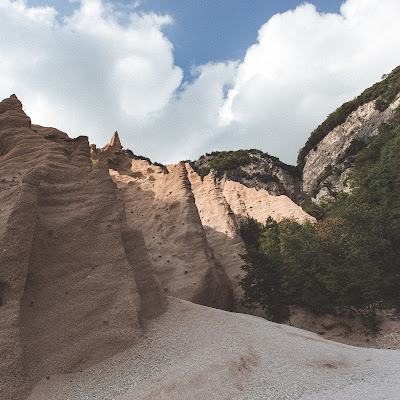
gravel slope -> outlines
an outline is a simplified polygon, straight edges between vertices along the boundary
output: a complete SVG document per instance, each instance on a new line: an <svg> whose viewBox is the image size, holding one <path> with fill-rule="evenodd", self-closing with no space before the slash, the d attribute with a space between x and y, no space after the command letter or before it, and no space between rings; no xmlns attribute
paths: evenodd
<svg viewBox="0 0 400 400"><path fill-rule="evenodd" d="M288 326L276 324L254 316L231 313L198 305L170 297L167 312L149 323L140 344L101 363L75 374L52 376L39 382L28 400L88 400L186 399L397 399L400 388L400 351L358 348L325 340L314 334Z"/></svg>

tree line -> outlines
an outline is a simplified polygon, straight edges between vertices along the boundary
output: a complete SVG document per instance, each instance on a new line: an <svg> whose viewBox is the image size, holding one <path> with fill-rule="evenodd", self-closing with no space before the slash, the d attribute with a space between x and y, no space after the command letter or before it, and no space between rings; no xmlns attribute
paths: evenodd
<svg viewBox="0 0 400 400"><path fill-rule="evenodd" d="M270 218L263 225L250 218L241 225L241 233L246 246L247 253L243 255L245 276L240 283L245 292L243 303L249 307L263 307L269 319L280 322L288 318L290 305L298 305L318 314L331 313L346 310L360 314L366 326L373 330L378 329L377 310L383 307L395 307L400 310L400 114L398 110L390 121L380 126L378 135L372 138L356 155L350 182L352 189L350 194L339 192L336 197L319 204L305 201L303 208L318 219L316 223L308 222L300 224L292 220L284 220L278 223Z"/></svg>

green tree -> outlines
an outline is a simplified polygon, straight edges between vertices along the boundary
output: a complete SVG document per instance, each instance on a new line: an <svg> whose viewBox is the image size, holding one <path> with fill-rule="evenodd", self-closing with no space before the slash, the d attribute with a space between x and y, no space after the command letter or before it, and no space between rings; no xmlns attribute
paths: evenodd
<svg viewBox="0 0 400 400"><path fill-rule="evenodd" d="M287 305L287 300L282 290L281 257L279 249L279 225L271 218L268 219L264 227L253 219L249 218L246 223L241 225L241 230L242 236L246 245L247 254L241 256L245 263L243 270L247 272L245 277L241 280L240 285L244 289L245 293L243 300L243 304L250 308L260 307L265 310L269 319L277 322L281 322L288 318L289 312Z"/></svg>

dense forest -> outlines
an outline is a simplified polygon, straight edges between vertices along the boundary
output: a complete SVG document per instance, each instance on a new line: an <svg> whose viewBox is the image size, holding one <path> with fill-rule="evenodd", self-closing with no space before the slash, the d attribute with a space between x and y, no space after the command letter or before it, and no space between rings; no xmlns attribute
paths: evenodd
<svg viewBox="0 0 400 400"><path fill-rule="evenodd" d="M339 192L336 197L318 205L308 200L302 205L305 210L316 217L317 222L300 224L290 220L284 220L278 223L270 218L262 225L251 219L241 225L241 231L248 253L242 256L246 273L241 285L245 292L243 303L249 307L262 307L272 321L283 321L289 317L289 305L299 305L319 314L343 311L358 313L372 331L378 329L377 311L383 307L400 307L400 110L388 122L379 127L379 134L369 139L366 146L360 148L356 155L350 182L352 189L350 194Z"/></svg>

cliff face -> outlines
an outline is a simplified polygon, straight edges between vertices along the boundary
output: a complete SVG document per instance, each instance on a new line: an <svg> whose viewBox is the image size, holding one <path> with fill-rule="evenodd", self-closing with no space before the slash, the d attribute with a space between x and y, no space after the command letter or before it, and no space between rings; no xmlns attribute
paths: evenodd
<svg viewBox="0 0 400 400"><path fill-rule="evenodd" d="M332 192L345 191L350 191L347 182L352 165L351 159L354 154L365 145L367 138L378 133L378 127L392 116L394 111L400 104L400 92L394 100L383 112L376 109L375 100L362 105L348 116L344 123L338 126L331 131L309 152L305 158L305 165L303 171L303 192L319 200L329 197Z"/></svg>
<svg viewBox="0 0 400 400"><path fill-rule="evenodd" d="M249 188L262 189L275 196L284 195L288 197L296 203L300 202L303 198L301 179L301 174L294 166L286 165L276 158L258 150L241 150L237 152L217 152L206 155L191 163L193 168L200 173L204 171L210 170L216 178L220 186L224 186L225 181L236 181ZM247 160L239 165L235 165L235 159L238 153L245 153ZM226 168L227 163L225 159L228 159L228 164L232 160L234 161ZM217 169L220 164L222 169Z"/></svg>
<svg viewBox="0 0 400 400"><path fill-rule="evenodd" d="M213 174L209 174L202 180L189 163L166 166L167 172L162 168L144 160L132 159L127 156L119 165L112 162L110 172L118 187L125 205L128 225L138 227L142 230L150 257L163 289L167 294L204 305L230 310L239 310L243 292L238 283L243 276L241 254L246 253L237 222L251 216L264 224L269 215L279 219L286 217L294 217L301 221L310 217L285 195L273 196L263 189L257 190L229 180L225 177L221 182ZM109 152L110 146L106 146L101 152ZM126 169L126 159L130 161L131 167ZM114 156L108 154L109 160L115 160ZM120 155L122 148L114 149ZM241 207L236 207L239 200Z"/></svg>
<svg viewBox="0 0 400 400"><path fill-rule="evenodd" d="M241 268L243 264L240 254L244 254L246 251L240 233L237 217L233 212L222 191L211 174L205 177L202 181L199 175L193 169L187 162L186 167L196 205L206 236L209 245L216 262L224 268L231 282L233 288L236 310L240 309L240 305L238 301L243 297L243 291L238 284L243 275Z"/></svg>
<svg viewBox="0 0 400 400"><path fill-rule="evenodd" d="M164 295L152 271L141 234L126 225L123 203L119 200L116 187L108 173L107 160L100 160L95 164L91 163L89 146L86 136L71 140L66 134L51 128L31 127L30 119L26 116L18 99L13 96L0 103L0 202L1 206L0 219L0 374L1 378L0 397L12 399L25 398L25 393L37 380L50 373L72 372L108 357L132 345L142 333L140 319L163 312L164 306ZM143 272L152 284L143 289ZM137 270L136 258L141 260L141 271ZM142 298L146 298L146 307L141 306Z"/></svg>
<svg viewBox="0 0 400 400"><path fill-rule="evenodd" d="M204 305L231 310L233 306L232 287L224 269L216 261L209 247L204 229L200 219L185 167L183 163L169 167L169 173L165 175L160 167L149 165L147 161L137 160L131 160L131 171L121 171L109 170L118 187L126 208L126 217L128 225L140 228L143 233L149 254L157 275L166 294L195 302Z"/></svg>
<svg viewBox="0 0 400 400"><path fill-rule="evenodd" d="M217 180L211 173L202 180L189 164L181 163L162 168L143 160L131 159L124 152L117 133L103 150L90 145L86 137L71 138L56 129L32 125L15 95L0 103L0 352L0 398L24 399L36 382L49 375L77 372L138 343L143 334L143 323L163 313L166 307L166 295L225 310L242 310L240 300L243 295L239 282L242 275L240 254L245 252L237 222L251 216L263 223L270 216L276 218L293 217L301 221L311 218L285 195L272 196L249 176L263 170L277 177L265 184L273 191L290 190L293 196L299 194L299 185L284 168L278 167L262 156L253 156L252 163L240 169L259 190L231 181L228 174Z"/></svg>
<svg viewBox="0 0 400 400"><path fill-rule="evenodd" d="M400 69L398 68L384 81L376 84L362 93L359 97L341 106L324 121L311 135L304 148L299 151L299 167L290 166L283 163L278 159L259 150L245 150L214 152L203 156L191 163L192 168L203 177L211 173L219 187L223 188L227 182L237 182L246 187L260 190L264 190L273 196L285 195L297 204L301 204L307 195L318 201L340 191L350 191L348 183L355 155L367 144L368 138L377 134L379 126L389 120L400 104L400 95L398 91L400 84ZM390 103L385 97L391 98ZM372 97L371 101L364 101Z"/></svg>
<svg viewBox="0 0 400 400"><path fill-rule="evenodd" d="M285 195L273 196L259 186L256 179L251 180L260 189L246 187L240 183L229 180L226 173L222 179L217 178L215 174L209 174L202 179L190 163L164 166L153 165L145 157L134 156L132 152L122 150L122 145L114 136L110 143L102 149L92 149L92 156L95 160L103 154L108 159L110 174L117 185L125 205L127 224L133 227L139 227L143 233L147 249L156 273L166 294L205 305L230 310L244 310L240 304L243 293L239 283L243 275L241 254L246 253L241 237L238 223L250 217L254 218L263 224L270 215L279 220L283 218L294 218L301 222L307 219L313 219ZM277 167L278 161L273 162L273 156L266 161L260 152L254 151L255 156L251 159L253 165L245 165L241 171L253 171L253 176L258 176L256 172L264 165L263 170L265 176L265 162L270 162L270 171L276 168L278 174L283 174L290 181L294 177L284 168L290 166ZM295 180L297 189L299 181Z"/></svg>

